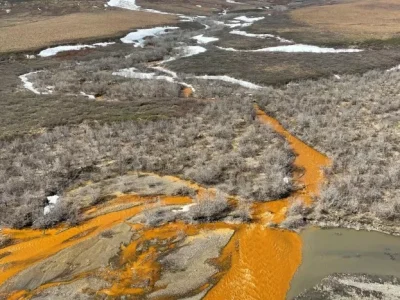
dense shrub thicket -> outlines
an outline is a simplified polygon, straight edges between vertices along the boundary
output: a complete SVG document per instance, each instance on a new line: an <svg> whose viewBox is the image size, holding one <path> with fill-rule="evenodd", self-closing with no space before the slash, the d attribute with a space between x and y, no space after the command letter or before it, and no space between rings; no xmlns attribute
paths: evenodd
<svg viewBox="0 0 400 300"><path fill-rule="evenodd" d="M400 146L400 99L399 95L400 85L400 72L371 71L363 75L352 75L344 76L340 79L326 79L290 84L281 89L268 89L268 97L259 96L259 101L269 114L276 115L282 123L297 136L330 157L334 163L327 171L327 182L323 185L322 192L316 203L316 217L321 221L332 221L340 224L344 222L355 222L398 221L400 216L400 166L399 162Z"/></svg>
<svg viewBox="0 0 400 300"><path fill-rule="evenodd" d="M46 204L46 197L55 194L62 195L67 187L80 181L101 179L124 174L128 171L135 170L178 175L207 186L214 186L229 194L236 194L248 199L265 201L282 197L291 191L292 183L285 178L291 178L291 170L294 157L286 141L272 130L269 126L261 124L252 118L252 105L247 101L231 101L210 102L201 113L188 115L183 118L146 122L127 122L104 125L89 126L84 124L74 128L59 127L34 137L30 136L0 143L0 219L2 225L17 227L31 226L40 227L50 226L59 221L68 220L76 221L79 208L72 203L58 202L65 207L53 209L50 214L43 216L43 208Z"/></svg>

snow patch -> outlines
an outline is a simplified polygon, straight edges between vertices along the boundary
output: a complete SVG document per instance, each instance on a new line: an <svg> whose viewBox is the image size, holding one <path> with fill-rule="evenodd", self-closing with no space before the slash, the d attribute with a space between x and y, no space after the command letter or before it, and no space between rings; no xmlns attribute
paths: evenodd
<svg viewBox="0 0 400 300"><path fill-rule="evenodd" d="M196 91L195 90L193 86L184 82L178 81L177 82L178 77L176 73L162 67L157 66L155 67L151 67L154 69L167 74L171 75L172 76L157 75L157 74L153 72L151 73L139 72L136 68L132 67L132 68L121 69L117 72L113 72L112 75L125 77L128 78L146 80L163 80L172 83L176 83L181 85L187 87L191 88L194 93Z"/></svg>
<svg viewBox="0 0 400 300"><path fill-rule="evenodd" d="M50 86L47 86L44 91L39 90L39 89L34 86L33 82L30 81L30 77L33 75L38 73L42 71L34 71L36 72L32 72L25 74L19 76L19 77L23 84L24 88L25 88L38 95L45 94L51 94L53 91L54 87Z"/></svg>
<svg viewBox="0 0 400 300"><path fill-rule="evenodd" d="M239 2L232 0L226 0L227 3L236 4L244 4L246 3Z"/></svg>
<svg viewBox="0 0 400 300"><path fill-rule="evenodd" d="M144 79L151 80L149 79L164 80L169 82L173 82L175 81L173 77L160 75L162 76L155 75L157 74L155 73L149 73L139 72L136 68L132 67L132 68L121 69L118 71L112 73L112 75L125 77L127 78L140 79Z"/></svg>
<svg viewBox="0 0 400 300"><path fill-rule="evenodd" d="M81 95L93 100L97 98L93 95L87 94L85 92L81 91L80 94Z"/></svg>
<svg viewBox="0 0 400 300"><path fill-rule="evenodd" d="M66 45L54 47L49 48L41 51L38 55L38 56L43 57L48 57L56 55L61 52L70 51L76 51L88 48L105 47L109 45L115 44L115 42L105 42L101 43L96 43L92 45Z"/></svg>
<svg viewBox="0 0 400 300"><path fill-rule="evenodd" d="M236 30L232 30L231 32L230 30L230 34L240 35L243 36L257 38L261 39L270 38L274 38L281 42L286 43L293 43L293 41L282 38L281 37L270 34L257 34L249 33L245 31Z"/></svg>
<svg viewBox="0 0 400 300"><path fill-rule="evenodd" d="M168 30L174 30L180 28L178 27L154 27L156 28L144 29L140 29L134 32L130 33L124 37L120 39L123 43L129 44L133 44L135 48L136 47L144 47L145 41L146 38L150 37L159 36L165 34L169 32Z"/></svg>
<svg viewBox="0 0 400 300"><path fill-rule="evenodd" d="M185 212L189 212L190 208L195 205L197 204L191 203L193 204L189 204L185 205L178 209L173 209L172 212L179 213Z"/></svg>
<svg viewBox="0 0 400 300"><path fill-rule="evenodd" d="M179 51L179 54L176 55L168 59L164 60L161 64L173 61L179 58L189 57L192 56L202 53L206 52L207 50L206 48L199 46L183 46L179 47L174 48Z"/></svg>
<svg viewBox="0 0 400 300"><path fill-rule="evenodd" d="M272 47L265 48L253 50L238 50L233 48L229 48L217 47L220 49L225 51L242 52L277 52L300 53L354 53L361 52L364 50L356 49L341 49L327 48L310 45L300 44L295 44L291 45L288 45Z"/></svg>
<svg viewBox="0 0 400 300"><path fill-rule="evenodd" d="M263 87L250 82L233 78L229 76L224 75L220 76L209 75L205 75L203 76L195 76L194 78L200 79L211 80L219 80L230 83L236 84L242 86L246 88L253 89L260 89Z"/></svg>
<svg viewBox="0 0 400 300"><path fill-rule="evenodd" d="M61 52L70 51L77 51L82 49L91 48L95 48L95 46L89 45L65 45L63 46L59 46L46 49L41 51L38 55L38 56L43 57L48 57L53 56Z"/></svg>
<svg viewBox="0 0 400 300"><path fill-rule="evenodd" d="M178 78L177 73L173 71L167 69L160 66L156 66L154 67L150 67L153 69L170 75L170 76L174 78Z"/></svg>
<svg viewBox="0 0 400 300"><path fill-rule="evenodd" d="M252 17L240 16L233 19L237 20L247 23L253 23L257 21L263 20L266 17Z"/></svg>
<svg viewBox="0 0 400 300"><path fill-rule="evenodd" d="M396 66L391 68L385 71L389 72L396 71L400 70L400 65L398 65Z"/></svg>
<svg viewBox="0 0 400 300"><path fill-rule="evenodd" d="M48 203L44 208L44 212L43 210L44 215L47 215L52 210L59 200L60 197L57 195L52 195L54 196L49 196L47 197Z"/></svg>
<svg viewBox="0 0 400 300"><path fill-rule="evenodd" d="M218 39L220 38L212 37L206 37L202 34L200 35L198 35L191 38L194 39L198 42L196 43L202 44L206 44L220 40Z"/></svg>
<svg viewBox="0 0 400 300"><path fill-rule="evenodd" d="M176 15L180 15L178 14L164 12L152 9L144 9L137 5L136 4L136 0L111 0L107 2L107 5L111 7L116 7L124 9L138 11L142 11L160 14Z"/></svg>

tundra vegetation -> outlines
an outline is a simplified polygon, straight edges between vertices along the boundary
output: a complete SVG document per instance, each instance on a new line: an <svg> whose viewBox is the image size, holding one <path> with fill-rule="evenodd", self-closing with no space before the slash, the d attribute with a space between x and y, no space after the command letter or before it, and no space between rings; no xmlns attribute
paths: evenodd
<svg viewBox="0 0 400 300"><path fill-rule="evenodd" d="M101 123L85 122L76 127L59 126L39 134L1 140L0 197L2 225L17 227L49 227L61 221L79 222L79 214L83 207L102 201L104 195L93 194L93 201L81 205L73 201L60 201L50 214L42 215L47 202L46 197L57 194L62 196L68 188L88 180L99 181L123 175L130 171L146 171L180 176L208 187L215 187L228 195L239 195L242 199L263 201L281 198L288 195L294 188L291 178L294 156L285 140L276 134L268 127L253 120L252 101L255 101L297 136L331 158L334 164L325 171L327 180L311 211L296 200L288 211L289 217L281 226L292 228L303 225L308 220L339 224L370 224L375 227L384 224L395 223L400 213L399 194L399 167L394 163L398 157L398 99L397 95L399 72L372 71L362 75L341 75L334 78L284 83L296 79L329 76L333 73L356 73L371 68L393 65L398 59L398 52L391 47L378 50L385 55L378 55L372 48L362 54L350 53L335 54L307 53L253 53L229 52L218 49L214 45L234 46L237 37L212 17L201 21L209 27L206 34L221 37L216 44L204 45L206 53L173 60L161 65L177 72L179 79L194 86L196 90L194 99L172 103L173 109L201 102L200 108L192 112L185 112L170 120L166 114L150 115L152 120L115 123L97 116ZM141 80L112 75L115 71L134 67L140 72L171 76L168 72L150 69L169 57L175 58L181 45L197 45L192 37L205 32L204 26L180 25L181 28L159 37L146 39L144 49L120 45L115 46L116 51L109 51L75 60L59 58L61 62L31 76L34 85L42 89L52 86L53 94L47 96L49 101L57 97L91 95L102 101L111 109L123 104L119 109L128 109L131 104L140 107L167 99L179 99L181 86L177 80ZM252 91L230 84L192 78L191 71L197 75L221 73L263 84L282 84ZM285 19L285 15L275 12L269 17L244 29L251 33L262 33L260 26L267 24L275 25L273 34L288 32L286 26L294 29L294 21ZM249 207L244 201L235 213L245 219L249 219ZM250 47L275 45L276 40L266 40L264 44L254 37ZM192 193L183 187L176 190L176 195ZM239 15L230 14L219 18L226 22ZM214 217L206 209L200 213L205 219ZM88 108L96 106L99 102L86 99ZM313 65L313 70L304 71L304 64ZM266 72L264 59L273 72ZM291 64L281 64L289 58L293 60ZM86 118L90 119L92 112L88 110ZM209 99L219 99L210 104ZM264 77L258 76L261 69ZM351 44L339 43L343 47Z"/></svg>
<svg viewBox="0 0 400 300"><path fill-rule="evenodd" d="M321 194L316 200L313 216L318 222L348 226L358 226L362 224L375 228L384 229L383 225L398 225L400 213L399 182L400 177L399 154L399 111L400 103L398 95L400 71L372 71L361 75L352 75L344 76L339 79L321 79L317 81L307 81L296 84L290 84L282 88L270 88L265 93L267 97L260 95L258 101L268 113L276 117L297 136L331 158L333 162L331 167L324 171L327 179L321 190ZM299 209L294 209L296 215Z"/></svg>
<svg viewBox="0 0 400 300"><path fill-rule="evenodd" d="M267 125L263 125L252 118L252 105L248 100L238 101L223 100L207 104L201 113L187 115L181 118L166 120L89 125L83 124L76 127L57 127L50 131L37 135L1 141L1 204L2 208L0 218L2 225L21 228L26 226L43 227L51 226L60 221L78 222L80 206L75 202L62 200L63 192L70 187L88 180L97 181L124 174L129 171L146 171L160 174L177 175L208 187L215 187L226 193L253 200L264 201L280 198L290 193L293 188L291 180L292 164L294 157L287 142ZM209 210L223 210L223 201L216 201L217 206L210 206L210 201L204 200L198 209L191 212L193 219L206 218L212 219L215 214ZM49 214L43 215L43 208L47 204L46 197L57 194L62 197ZM96 204L99 196L94 189L91 204ZM238 214L246 217L246 208L242 206ZM178 189L175 193L189 193Z"/></svg>

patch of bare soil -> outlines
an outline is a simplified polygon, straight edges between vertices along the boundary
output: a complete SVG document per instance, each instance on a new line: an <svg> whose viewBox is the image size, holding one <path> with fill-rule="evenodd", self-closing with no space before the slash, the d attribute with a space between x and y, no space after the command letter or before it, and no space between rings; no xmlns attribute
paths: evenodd
<svg viewBox="0 0 400 300"><path fill-rule="evenodd" d="M105 38L117 35L135 28L175 23L177 20L176 16L156 14L146 12L126 11L104 11L97 13L77 13L60 16L46 17L37 17L31 18L26 21L26 16L19 19L14 17L9 19L4 19L0 23L0 52L5 52L20 51L38 49L47 46L80 40Z"/></svg>
<svg viewBox="0 0 400 300"><path fill-rule="evenodd" d="M113 228L111 238L107 239L100 236L96 236L65 250L61 251L55 255L45 259L35 265L26 269L4 284L0 292L5 292L9 290L20 290L27 289L31 290L35 289L44 283L54 280L69 280L73 279L75 275L96 269L107 264L110 259L119 253L121 244L126 244L131 240L133 233L128 225L121 224ZM40 276L37 274L43 274Z"/></svg>

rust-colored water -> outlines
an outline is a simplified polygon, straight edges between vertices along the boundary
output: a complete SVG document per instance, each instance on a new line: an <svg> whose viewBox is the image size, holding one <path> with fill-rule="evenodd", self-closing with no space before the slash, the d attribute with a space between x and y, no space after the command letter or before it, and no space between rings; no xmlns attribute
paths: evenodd
<svg viewBox="0 0 400 300"><path fill-rule="evenodd" d="M6 229L1 232L20 242L0 250L0 255L7 253L9 254L0 259L0 263L2 266L2 271L0 274L0 284L4 283L7 279L33 264L58 252L96 235L124 221L128 218L142 211L146 205L140 205L128 209L99 216L86 222L79 226L65 229L60 228L43 231L29 229L19 230ZM187 197L161 197L163 203L167 205L186 203L190 203L191 199ZM149 202L151 198L143 198L131 195L131 201L136 202L141 198L143 203ZM127 196L123 196L125 202Z"/></svg>
<svg viewBox="0 0 400 300"><path fill-rule="evenodd" d="M161 273L161 267L158 261L163 251L174 248L180 235L189 236L200 234L202 230L213 230L223 228L236 229L235 235L221 253L221 257L214 262L220 267L221 273L209 281L211 283L218 279L218 283L208 292L205 298L209 300L222 299L284 299L292 277L301 262L301 239L296 233L266 227L267 223L279 223L283 221L290 199L254 204L255 222L251 224L231 225L224 223L193 225L177 222L172 223L156 228L148 228L139 224L129 224L139 236L138 238L122 249L118 268L114 269L106 268L100 272L101 277L112 283L110 288L98 291L111 297L126 295L141 295L152 290ZM113 200L108 202L105 206L88 209L84 215L90 219L78 227L68 228L56 228L44 232L36 230L15 230L7 229L2 231L15 241L15 244L0 250L0 264L2 268L0 275L0 285L14 275L37 262L126 221L130 217L141 212L153 200L149 197L121 194ZM296 179L304 188L296 192L292 197L300 197L307 203L311 203L313 195L317 195L319 185L323 179L323 174L320 169L330 163L329 159L294 137L275 120L257 108L257 116L260 121L270 125L289 142L296 154L295 165L305 173ZM161 197L160 205L178 205L190 203L191 199L187 197ZM166 176L171 181L179 181L196 190L199 195L210 191L203 188L195 183L184 181L176 177ZM36 292L16 291L9 295L9 300L28 299ZM59 283L50 283L39 287L38 291L45 289ZM87 276L91 274L81 274L78 276ZM123 205L132 205L129 209ZM208 284L202 288L208 288Z"/></svg>
<svg viewBox="0 0 400 300"><path fill-rule="evenodd" d="M289 202L289 198L277 201L255 204L254 209L254 215L258 223L247 226L245 225L235 234L234 241L230 242L235 244L235 249L232 253L232 266L213 289L208 292L205 298L206 300L229 299L263 300L267 299L276 300L284 299L290 285L290 281L301 262L301 252L302 244L299 235L293 232L274 229L264 227L264 224L271 222L278 223L283 222ZM321 168L330 164L330 159L310 147L292 135L276 120L270 117L256 106L258 119L263 123L271 126L288 141L297 156L294 163L298 168L303 170L304 174L297 179L303 188L290 197L299 197L306 203L311 203L312 197L318 193L319 185L323 180L323 174Z"/></svg>
<svg viewBox="0 0 400 300"><path fill-rule="evenodd" d="M287 231L276 230L257 224L251 224L240 229L232 241L235 247L232 253L232 264L229 270L218 283L215 287L208 292L205 299L228 299L232 300L237 299L284 299L291 279L297 269L301 260L301 241L299 236L295 233Z"/></svg>

